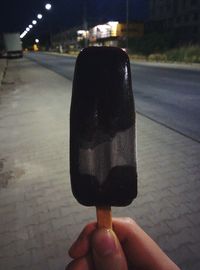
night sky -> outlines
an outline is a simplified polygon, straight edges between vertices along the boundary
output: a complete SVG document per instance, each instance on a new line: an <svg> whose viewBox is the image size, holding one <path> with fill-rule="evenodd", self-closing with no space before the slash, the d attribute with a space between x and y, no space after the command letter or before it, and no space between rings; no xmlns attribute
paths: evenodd
<svg viewBox="0 0 200 270"><path fill-rule="evenodd" d="M75 26L83 26L83 3L86 2L87 6L87 17L88 25L91 26L100 23L104 23L111 20L126 21L126 0L53 0L49 1L52 5L52 11L47 11L43 8L47 2L42 0L1 0L0 13L0 32L11 32L16 31L23 32L28 25L35 19L38 13L42 13L44 16L40 23L35 27L34 31L40 32L45 31L45 29L51 26L51 31L56 32L66 30ZM148 13L148 7L147 9L148 0L129 0L129 14L130 20L146 20Z"/></svg>

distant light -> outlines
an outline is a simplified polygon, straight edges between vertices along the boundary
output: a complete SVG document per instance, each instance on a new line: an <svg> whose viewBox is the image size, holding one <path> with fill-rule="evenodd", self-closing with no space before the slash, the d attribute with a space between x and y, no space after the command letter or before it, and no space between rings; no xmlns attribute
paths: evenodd
<svg viewBox="0 0 200 270"><path fill-rule="evenodd" d="M36 19L35 21L34 19L32 22L33 25L36 25L37 23Z"/></svg>
<svg viewBox="0 0 200 270"><path fill-rule="evenodd" d="M52 6L50 3L48 3L45 5L45 9L50 10Z"/></svg>
<svg viewBox="0 0 200 270"><path fill-rule="evenodd" d="M78 30L77 33L79 35L84 35L86 31L87 30Z"/></svg>
<svg viewBox="0 0 200 270"><path fill-rule="evenodd" d="M116 37L117 35L117 31L118 33L117 27L119 23L118 21L109 21L107 24L111 26L111 35L112 37Z"/></svg>
<svg viewBox="0 0 200 270"><path fill-rule="evenodd" d="M30 29L34 27L30 24L29 27Z"/></svg>
<svg viewBox="0 0 200 270"><path fill-rule="evenodd" d="M39 43L39 39L35 39L35 42L38 43Z"/></svg>
<svg viewBox="0 0 200 270"><path fill-rule="evenodd" d="M110 21L106 24L113 26L115 26L120 22L116 21Z"/></svg>
<svg viewBox="0 0 200 270"><path fill-rule="evenodd" d="M83 39L88 38L89 34L89 31L85 30L78 30L77 33L79 41Z"/></svg>
<svg viewBox="0 0 200 270"><path fill-rule="evenodd" d="M30 31L30 28L28 27L27 26L26 31Z"/></svg>
<svg viewBox="0 0 200 270"><path fill-rule="evenodd" d="M43 15L42 17L42 14L38 14L37 17L38 19L42 19Z"/></svg>
<svg viewBox="0 0 200 270"><path fill-rule="evenodd" d="M20 37L22 40L27 33L27 31L24 31L20 36Z"/></svg>

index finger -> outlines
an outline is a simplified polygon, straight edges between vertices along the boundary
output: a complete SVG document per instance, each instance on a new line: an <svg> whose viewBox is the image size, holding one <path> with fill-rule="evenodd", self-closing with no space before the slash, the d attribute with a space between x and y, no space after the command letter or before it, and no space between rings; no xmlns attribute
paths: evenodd
<svg viewBox="0 0 200 270"><path fill-rule="evenodd" d="M77 239L73 244L69 250L69 252L68 252L71 258L76 259L80 258L87 255L89 251L90 247L90 239L92 234L97 227L97 223L95 222L87 224L80 234Z"/></svg>

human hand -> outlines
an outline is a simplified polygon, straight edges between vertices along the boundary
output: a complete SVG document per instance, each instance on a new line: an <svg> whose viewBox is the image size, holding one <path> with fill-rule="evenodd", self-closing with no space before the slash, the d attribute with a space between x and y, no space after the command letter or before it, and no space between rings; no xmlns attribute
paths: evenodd
<svg viewBox="0 0 200 270"><path fill-rule="evenodd" d="M117 218L113 220L113 230L101 229L97 229L97 223L89 223L84 229L77 240L73 244L69 251L69 255L74 259L67 267L66 270L145 270L181 270L175 264L143 230L130 218Z"/></svg>

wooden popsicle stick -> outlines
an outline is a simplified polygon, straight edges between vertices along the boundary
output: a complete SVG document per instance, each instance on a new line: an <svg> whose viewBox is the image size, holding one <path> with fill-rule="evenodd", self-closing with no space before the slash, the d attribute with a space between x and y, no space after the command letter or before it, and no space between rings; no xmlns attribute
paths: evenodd
<svg viewBox="0 0 200 270"><path fill-rule="evenodd" d="M97 219L98 228L103 228L112 229L112 218L111 207L109 206L105 206L99 207L100 206L96 207Z"/></svg>

